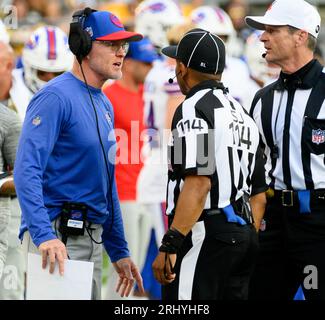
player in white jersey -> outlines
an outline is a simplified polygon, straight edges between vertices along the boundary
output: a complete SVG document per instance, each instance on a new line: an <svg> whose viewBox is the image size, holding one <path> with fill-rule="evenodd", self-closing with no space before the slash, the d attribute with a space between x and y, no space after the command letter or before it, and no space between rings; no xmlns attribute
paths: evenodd
<svg viewBox="0 0 325 320"><path fill-rule="evenodd" d="M145 105L144 116L145 123L148 129L148 134L149 140L144 149L145 164L138 181L138 200L144 203L158 203L165 202L165 188L167 180L166 171L166 152L164 153L163 133L165 126L167 103L169 95L181 95L178 85L176 81L170 83L167 81L175 76L175 65L162 58L155 62L145 81L144 95ZM135 22L136 31L143 34L151 40L159 52L164 45L168 43L166 31L174 25L182 23L183 19L180 9L172 0L165 1L153 0L145 0L137 8Z"/></svg>
<svg viewBox="0 0 325 320"><path fill-rule="evenodd" d="M233 57L227 56L226 64L224 72L222 76L222 81L229 90L232 96L248 111L249 111L253 98L256 92L260 88L255 81L252 80L250 76L249 70L246 65L241 59Z"/></svg>
<svg viewBox="0 0 325 320"><path fill-rule="evenodd" d="M166 168L167 170L166 151L166 136L164 136L164 129L166 128L165 121L167 109L167 103L170 95L180 95L179 85L176 82L170 83L167 81L175 76L175 69L174 65L169 65L167 60L160 60L154 63L154 66L147 76L145 83L144 93L145 107L144 113L145 123L148 129L148 142L145 146L143 152L145 159L145 164L140 174L138 182L139 189L138 192L138 200L144 203L160 203L165 201L165 191L167 179Z"/></svg>
<svg viewBox="0 0 325 320"><path fill-rule="evenodd" d="M235 99L241 103L246 110L249 110L253 98L259 87L250 77L249 69L245 63L240 59L226 54L226 65L221 80L225 86L229 89L230 93ZM230 18L226 12L218 7L206 6L202 6L192 10L190 17L192 22L196 24L197 27L207 30L217 35L224 40L226 47L229 42L229 40L235 31ZM226 52L228 52L227 48Z"/></svg>
<svg viewBox="0 0 325 320"><path fill-rule="evenodd" d="M151 215L152 219L151 227L147 231L151 233L152 229L154 230L154 235L151 241L155 240L155 246L157 249L165 230L164 217L162 211L165 201L167 178L167 137L164 137L164 132L169 98L173 96L182 96L176 81L169 83L169 79L175 77L175 65L161 56L161 59L155 62L153 67L150 71L146 78L144 86L144 95L145 105L144 114L148 140L142 151L142 156L144 160L144 165L137 180L137 199ZM173 26L182 23L184 20L180 9L174 1L170 0L145 0L136 8L135 27L136 31L149 38L156 48L159 54L162 47L168 43L166 32ZM147 274L142 273L145 290L150 290L147 286L148 283L153 281L153 277L147 277ZM151 272L150 252L146 264L150 265L149 269ZM147 244L142 244L143 248L147 248ZM152 255L152 262L153 260L156 253Z"/></svg>
<svg viewBox="0 0 325 320"><path fill-rule="evenodd" d="M247 39L245 45L244 57L249 67L251 77L261 88L275 81L278 77L280 73L280 68L276 65L266 62L264 55L265 51L263 43L260 41L261 31L255 30Z"/></svg>
<svg viewBox="0 0 325 320"><path fill-rule="evenodd" d="M166 163L166 145L171 125L171 121L176 107L185 99L180 90L178 83L174 81L175 77L175 60L168 58L164 60L156 60L154 67L149 73L146 79L144 92L145 106L145 122L149 130L150 140L144 151L147 155L146 161L147 165L145 170L143 170L139 186L144 188L143 192L139 193L139 198L143 203L161 202L165 201L166 182L167 177L164 171L167 168ZM176 45L185 33L195 26L191 23L188 22L175 25L168 30L167 35L168 44Z"/></svg>
<svg viewBox="0 0 325 320"><path fill-rule="evenodd" d="M19 115L22 121L24 120L27 107L33 95L40 89L50 80L64 72L71 69L72 65L73 57L68 47L68 40L66 35L60 28L53 26L44 26L36 29L31 35L22 52L22 60L23 68L15 69L12 72L12 85L9 92L9 97L7 106L15 110Z"/></svg>
<svg viewBox="0 0 325 320"><path fill-rule="evenodd" d="M168 99L169 95L177 94L181 94L177 83L170 83L167 81L175 76L175 66L162 58L156 62L146 78L144 92L145 108L144 112L145 122L148 128L148 134L149 140L144 149L145 164L140 174L138 182L138 198L141 203L158 204L165 202L165 189L167 180L166 169L167 164L166 157L166 148L164 154L164 138L163 134L165 126L165 117ZM135 24L137 32L141 32L151 40L159 52L162 46L168 42L166 32L172 26L183 22L183 17L179 8L173 1L146 0L141 3L136 10L136 17ZM154 24L155 28L150 27Z"/></svg>
<svg viewBox="0 0 325 320"><path fill-rule="evenodd" d="M4 24L2 20L0 18L0 41L5 43L8 44L9 42L9 35Z"/></svg>

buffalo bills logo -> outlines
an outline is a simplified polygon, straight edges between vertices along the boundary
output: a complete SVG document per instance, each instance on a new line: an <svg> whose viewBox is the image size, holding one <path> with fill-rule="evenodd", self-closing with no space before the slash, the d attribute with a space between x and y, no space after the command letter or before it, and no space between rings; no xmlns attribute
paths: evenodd
<svg viewBox="0 0 325 320"><path fill-rule="evenodd" d="M74 219L81 219L82 217L82 213L80 212L75 212L71 213L71 218Z"/></svg>
<svg viewBox="0 0 325 320"><path fill-rule="evenodd" d="M32 36L26 44L26 48L33 50L35 48L36 48L39 43L39 37L40 39L39 35L34 35L36 36Z"/></svg>
<svg viewBox="0 0 325 320"><path fill-rule="evenodd" d="M316 130L312 130L312 142L318 145L325 142L325 130L318 129Z"/></svg>
<svg viewBox="0 0 325 320"><path fill-rule="evenodd" d="M150 10L150 12L154 13L158 13L164 11L166 9L166 5L165 4L161 2L162 3L156 3L149 6L148 5L148 10Z"/></svg>
<svg viewBox="0 0 325 320"><path fill-rule="evenodd" d="M199 12L192 20L193 23L197 24L201 22L205 19L205 15L206 16L204 12Z"/></svg>
<svg viewBox="0 0 325 320"><path fill-rule="evenodd" d="M111 13L110 18L111 22L116 26L120 28L123 28L123 25L118 18L118 17L112 14Z"/></svg>

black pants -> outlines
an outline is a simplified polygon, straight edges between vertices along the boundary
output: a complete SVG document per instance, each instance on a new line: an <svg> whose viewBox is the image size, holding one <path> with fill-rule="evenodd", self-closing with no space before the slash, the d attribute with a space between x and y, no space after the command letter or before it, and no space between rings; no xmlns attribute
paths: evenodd
<svg viewBox="0 0 325 320"><path fill-rule="evenodd" d="M257 241L257 235L252 225L241 226L237 224L227 222L224 215L217 215L208 217L203 221L197 222L190 233L188 234L178 255L175 267L176 279L169 285L163 286L162 293L162 298L166 300L200 300L204 299L211 300L242 300L248 298L248 289L249 279L253 269L255 261L258 246Z"/></svg>
<svg viewBox="0 0 325 320"><path fill-rule="evenodd" d="M255 270L252 277L250 286L249 299L256 300L293 300L295 293L301 284L306 300L317 299L315 300L325 299L325 202L311 202L311 213L307 213L303 214L299 212L299 203L296 202L293 207L283 207L279 200L269 199L265 214L265 231L259 231L259 238L260 248ZM317 274L313 272L316 266ZM307 282L307 289L305 286Z"/></svg>

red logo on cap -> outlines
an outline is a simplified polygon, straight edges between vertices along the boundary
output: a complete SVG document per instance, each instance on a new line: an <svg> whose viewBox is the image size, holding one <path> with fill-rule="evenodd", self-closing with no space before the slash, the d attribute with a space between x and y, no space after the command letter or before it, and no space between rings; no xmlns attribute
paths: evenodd
<svg viewBox="0 0 325 320"><path fill-rule="evenodd" d="M120 28L123 28L123 25L118 18L118 17L112 14L111 13L110 18L111 22L115 25Z"/></svg>

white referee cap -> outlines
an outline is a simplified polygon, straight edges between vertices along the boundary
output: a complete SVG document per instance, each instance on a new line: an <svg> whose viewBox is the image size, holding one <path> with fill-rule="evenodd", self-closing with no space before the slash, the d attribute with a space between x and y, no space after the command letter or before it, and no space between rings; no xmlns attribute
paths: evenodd
<svg viewBox="0 0 325 320"><path fill-rule="evenodd" d="M321 18L316 8L307 2L303 0L275 0L269 7L264 16L247 16L245 19L246 23L253 28L260 30L265 30L265 25L276 26L281 26L288 25L305 31L317 38L320 31Z"/></svg>

